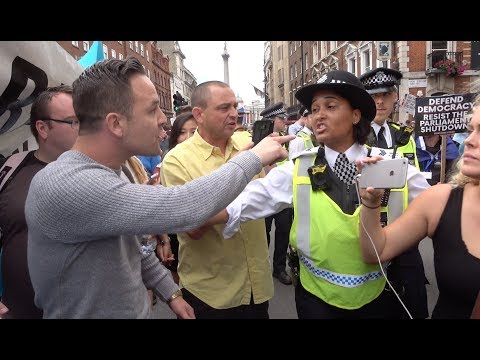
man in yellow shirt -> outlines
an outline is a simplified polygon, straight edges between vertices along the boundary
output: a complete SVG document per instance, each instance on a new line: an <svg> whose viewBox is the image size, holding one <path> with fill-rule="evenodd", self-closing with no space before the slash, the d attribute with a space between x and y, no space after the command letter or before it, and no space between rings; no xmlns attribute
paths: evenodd
<svg viewBox="0 0 480 360"><path fill-rule="evenodd" d="M210 226L197 241L185 233L178 234L179 244L179 259L178 272L185 299L194 309L197 318L268 318L268 301L273 297L273 284L265 231L265 224L263 218L241 224L241 230L233 237L225 241L222 235L223 225ZM192 112L198 124L198 129L193 136L170 151L164 158L162 168L162 183L168 186L181 185L213 171L225 163L251 142L250 138L242 136L233 136L238 115L236 95L228 85L219 81L208 81L197 86L191 95ZM263 170L257 177L264 177ZM214 194L205 194L205 196L214 196Z"/></svg>

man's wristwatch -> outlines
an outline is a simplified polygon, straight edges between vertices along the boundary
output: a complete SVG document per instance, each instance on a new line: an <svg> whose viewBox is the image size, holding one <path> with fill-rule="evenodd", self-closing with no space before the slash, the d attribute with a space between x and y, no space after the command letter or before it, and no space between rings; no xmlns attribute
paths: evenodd
<svg viewBox="0 0 480 360"><path fill-rule="evenodd" d="M167 304L171 303L170 302L178 297L183 297L183 294L180 288L179 290L178 290L172 294L172 296L167 300Z"/></svg>

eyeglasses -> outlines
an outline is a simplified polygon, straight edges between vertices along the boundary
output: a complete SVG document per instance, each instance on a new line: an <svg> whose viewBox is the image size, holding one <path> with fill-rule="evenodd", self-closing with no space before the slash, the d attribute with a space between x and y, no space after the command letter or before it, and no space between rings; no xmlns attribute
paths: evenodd
<svg viewBox="0 0 480 360"><path fill-rule="evenodd" d="M78 119L74 118L68 118L60 120L58 119L47 118L43 118L42 120L47 121L51 121L63 123L68 124L73 128L77 128L79 123Z"/></svg>

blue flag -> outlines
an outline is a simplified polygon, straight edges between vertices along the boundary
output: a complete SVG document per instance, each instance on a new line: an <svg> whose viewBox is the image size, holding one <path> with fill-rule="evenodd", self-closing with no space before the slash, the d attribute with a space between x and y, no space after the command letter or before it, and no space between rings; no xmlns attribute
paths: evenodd
<svg viewBox="0 0 480 360"><path fill-rule="evenodd" d="M79 64L86 68L90 66L99 61L105 60L104 59L103 49L102 42L100 41L94 41L91 46L89 50L82 58L78 60Z"/></svg>

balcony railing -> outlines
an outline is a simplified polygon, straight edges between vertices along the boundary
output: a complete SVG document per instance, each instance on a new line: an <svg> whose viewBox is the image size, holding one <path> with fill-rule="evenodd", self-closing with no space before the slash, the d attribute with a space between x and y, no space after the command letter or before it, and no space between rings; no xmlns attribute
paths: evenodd
<svg viewBox="0 0 480 360"><path fill-rule="evenodd" d="M425 72L426 75L443 72L443 71L435 67L435 64L442 60L451 60L455 62L460 65L463 61L463 52L455 52L439 51L435 51L427 55L427 68Z"/></svg>

